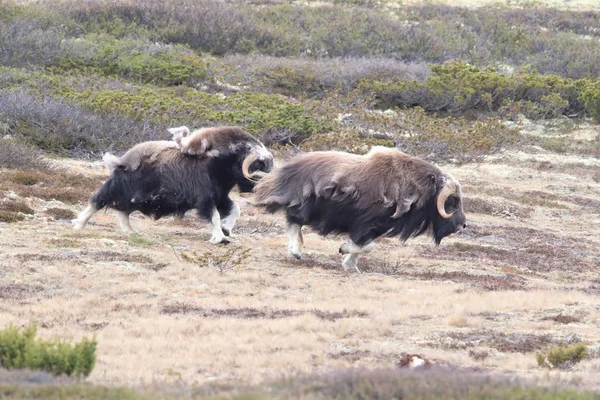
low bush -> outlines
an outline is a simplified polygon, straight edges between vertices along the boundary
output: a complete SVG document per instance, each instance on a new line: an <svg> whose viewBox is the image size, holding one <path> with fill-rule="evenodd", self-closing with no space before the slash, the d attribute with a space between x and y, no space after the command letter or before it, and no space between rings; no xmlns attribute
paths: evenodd
<svg viewBox="0 0 600 400"><path fill-rule="evenodd" d="M591 78L600 75L600 51L592 39L600 35L600 21L594 13L546 8L540 4L522 9L504 6L479 7L474 9L431 4L388 8L389 2L376 2L364 0L336 1L331 7L311 7L262 1L258 8L255 4L205 1L200 4L189 0L163 2L158 0L95 4L70 0L56 5L14 6L7 10L7 20L29 16L45 22L54 21L54 26L66 25L65 32L71 35L96 33L113 35L118 38L135 37L149 39L154 42L185 44L195 50L216 55L257 53L281 57L309 56L314 58L333 57L363 57L384 56L410 62L419 61L439 63L456 59L463 59L477 66L500 65L519 67L529 64L544 74L550 73L572 78Z"/></svg>
<svg viewBox="0 0 600 400"><path fill-rule="evenodd" d="M530 118L556 117L560 115L582 115L586 112L595 117L598 105L596 99L595 83L587 80L571 80L552 75L542 75L524 68L513 75L507 75L499 72L492 68L481 70L462 61L453 61L445 64L432 66L431 74L425 82L411 81L400 81L396 82L363 80L359 85L359 92L365 94L375 94L377 108L388 108L393 107L408 108L419 106L429 112L463 113L469 111L477 111L481 113L493 112L508 118L514 117L518 114L524 114Z"/></svg>
<svg viewBox="0 0 600 400"><path fill-rule="evenodd" d="M150 83L161 85L193 85L207 78L207 70L204 61L195 53L184 45L169 45L130 39L116 39L107 35L90 35L80 38L66 40L61 47L61 53L54 56L52 60L44 64L52 70L62 72L71 72L76 71L97 73L109 76L119 76L141 84Z"/></svg>
<svg viewBox="0 0 600 400"><path fill-rule="evenodd" d="M8 223L12 223L21 221L25 219L25 216L16 212L1 210L0 211L0 222Z"/></svg>
<svg viewBox="0 0 600 400"><path fill-rule="evenodd" d="M70 220L76 217L76 215L73 211L68 209L60 208L53 207L46 210L45 213L57 220Z"/></svg>
<svg viewBox="0 0 600 400"><path fill-rule="evenodd" d="M22 88L13 90L0 90L0 120L4 121L9 133L26 142L49 152L61 155L81 156L91 153L103 151L112 147L125 148L145 139L157 138L161 132L158 127L141 122L113 113L108 112L101 115L87 110L79 106L46 95L36 96ZM21 146L19 150L20 158L14 158L13 165L19 166L33 163L39 152L32 152L24 158L26 147ZM2 155L6 150L0 150Z"/></svg>
<svg viewBox="0 0 600 400"><path fill-rule="evenodd" d="M537 362L540 367L548 368L567 369L579 362L587 355L587 346L583 343L576 343L571 345L554 347L550 348L543 352L536 353L536 358Z"/></svg>
<svg viewBox="0 0 600 400"><path fill-rule="evenodd" d="M517 130L508 128L497 118L483 118L475 120L452 116L440 117L427 112L419 107L405 110L391 109L384 111L373 110L368 97L352 96L348 98L326 98L310 109L316 114L321 113L323 117L340 113L332 129L335 133L330 133L323 135L314 135L299 146L304 150L324 150L328 148L363 153L373 145L381 145L389 147L396 147L405 152L431 160L452 160L458 162L468 162L481 160L485 155L497 152L519 142L520 136Z"/></svg>
<svg viewBox="0 0 600 400"><path fill-rule="evenodd" d="M80 342L73 345L63 341L48 341L35 338L36 334L35 326L26 327L23 331L16 327L10 326L0 331L0 367L7 369L24 369L43 370L56 375L80 376L87 377L94 367L96 359L96 341L83 338Z"/></svg>
<svg viewBox="0 0 600 400"><path fill-rule="evenodd" d="M21 201L2 201L0 204L0 210L8 212L20 213L30 215L34 215L34 210L25 203Z"/></svg>
<svg viewBox="0 0 600 400"><path fill-rule="evenodd" d="M45 171L49 169L49 164L43 157L43 153L34 147L27 145L11 138L0 138L0 168L19 169L36 169ZM9 129L8 124L4 128Z"/></svg>
<svg viewBox="0 0 600 400"><path fill-rule="evenodd" d="M426 63L406 63L390 58L377 57L369 58L334 58L315 60L307 57L297 58L291 58L245 55L231 55L217 61L212 72L217 78L234 85L248 87L259 91L283 94L287 96L312 97L322 98L329 90L340 90L346 93L356 88L361 79L380 81L415 80L422 81L429 75L430 69Z"/></svg>

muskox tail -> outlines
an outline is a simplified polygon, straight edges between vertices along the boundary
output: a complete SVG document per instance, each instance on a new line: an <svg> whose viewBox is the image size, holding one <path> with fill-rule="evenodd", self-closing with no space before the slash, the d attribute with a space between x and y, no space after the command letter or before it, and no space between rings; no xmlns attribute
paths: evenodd
<svg viewBox="0 0 600 400"><path fill-rule="evenodd" d="M120 165L120 158L111 154L107 152L107 153L104 154L103 159L105 166L108 170L112 172L113 171Z"/></svg>

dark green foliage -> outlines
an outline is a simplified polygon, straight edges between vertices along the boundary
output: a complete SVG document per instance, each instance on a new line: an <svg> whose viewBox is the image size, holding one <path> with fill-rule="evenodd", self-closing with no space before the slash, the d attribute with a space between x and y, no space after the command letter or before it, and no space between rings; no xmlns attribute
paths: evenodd
<svg viewBox="0 0 600 400"><path fill-rule="evenodd" d="M68 41L62 46L62 54L55 56L52 61L45 63L54 71L78 71L98 73L109 76L120 76L141 83L152 83L162 85L176 85L185 84L192 85L204 80L207 76L206 66L201 58L188 48L182 45L173 46L156 43L150 43L140 40L119 40L106 35L92 35Z"/></svg>
<svg viewBox="0 0 600 400"><path fill-rule="evenodd" d="M62 341L50 341L35 339L36 331L35 326L30 326L21 331L16 327L10 326L0 331L0 367L7 369L24 369L45 370L55 375L82 376L87 377L91 372L95 364L96 356L96 341L83 338L80 342L73 345Z"/></svg>
<svg viewBox="0 0 600 400"><path fill-rule="evenodd" d="M566 369L581 361L587 354L587 346L583 343L576 343L569 346L552 347L543 352L536 353L536 358L537 362L540 367Z"/></svg>
<svg viewBox="0 0 600 400"><path fill-rule="evenodd" d="M598 104L595 99L597 83L586 80L574 80L552 75L542 75L528 69L521 70L511 76L498 72L492 68L481 70L462 61L454 61L445 64L432 66L432 73L426 81L362 81L359 88L361 92L375 94L377 101L376 106L381 108L398 107L404 108L418 106L427 111L454 113L470 111L484 112L496 112L503 116L510 118L522 113L531 118L556 117L560 115L583 115L586 111L592 115L597 115Z"/></svg>

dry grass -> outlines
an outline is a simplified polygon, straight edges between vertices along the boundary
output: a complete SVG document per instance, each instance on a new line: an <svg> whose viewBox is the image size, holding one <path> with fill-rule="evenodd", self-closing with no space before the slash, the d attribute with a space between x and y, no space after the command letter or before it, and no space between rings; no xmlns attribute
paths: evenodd
<svg viewBox="0 0 600 400"><path fill-rule="evenodd" d="M131 224L141 233L132 237L116 231L113 212L95 214L85 232L73 232L68 220L48 218L50 205L34 197L23 200L35 213L17 224L0 224L0 246L7 256L0 260L0 326L37 322L42 336L78 339L93 332L98 340L98 365L88 380L107 385L228 382L258 383L287 374L330 371L350 366L395 368L405 355L418 354L434 363L479 369L484 364L490 371L553 382L536 363L534 352L550 345L564 344L568 333L575 333L591 347L600 345L597 272L600 229L590 222L598 218L593 202L600 201L600 185L583 172L577 180L562 171L563 162L576 162L570 157L550 160L555 167L531 171L506 155L505 162L443 167L465 182L465 193L481 203L471 203L467 230L460 236L445 239L438 248L427 238L416 238L402 245L395 239L381 239L372 253L359 258L362 274L347 274L341 269L338 249L343 238L321 238L306 229L304 258L298 261L287 255L283 216L265 215L236 194L242 213L231 243L249 250L247 258L226 274L181 260L180 254L208 254L210 227L191 214L180 220L173 218L155 221L134 213ZM10 171L0 173L0 183L16 192L65 185L58 177ZM84 163L68 162L70 169L84 178L72 178L69 185L89 197L102 176ZM564 381L577 378L582 386L597 386L594 361L586 359L561 373ZM524 193L547 202L563 203L570 209L558 208L516 199ZM492 197L473 189L501 187ZM83 206L55 206L61 209L79 211ZM501 213L505 205L519 218Z"/></svg>
<svg viewBox="0 0 600 400"><path fill-rule="evenodd" d="M56 200L64 203L75 204L86 201L99 186L101 182L98 178L62 171L45 172L34 170L25 170L21 171L0 171L0 191L14 191L18 196L26 198L40 198L46 200Z"/></svg>

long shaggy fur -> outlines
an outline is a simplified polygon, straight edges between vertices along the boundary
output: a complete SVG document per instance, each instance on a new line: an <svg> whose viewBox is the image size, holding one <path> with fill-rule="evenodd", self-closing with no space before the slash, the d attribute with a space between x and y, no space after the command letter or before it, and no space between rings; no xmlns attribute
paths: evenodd
<svg viewBox="0 0 600 400"><path fill-rule="evenodd" d="M137 170L144 159L148 159L151 163L163 151L169 149L177 148L177 144L172 141L150 141L137 144L120 157L118 157L108 152L103 156L103 160L107 169L111 172L117 169L122 169L132 171Z"/></svg>
<svg viewBox="0 0 600 400"><path fill-rule="evenodd" d="M454 232L458 226L464 224L464 215L461 206L450 220L442 218L437 211L436 204L437 195L448 182L456 187L455 202L460 203L460 185L450 176L431 164L393 149L375 147L365 156L332 151L307 153L296 157L260 181L255 188L255 204L264 207L271 213L284 210L290 223L313 226L321 235L347 233L356 244L362 245L380 236L399 236L403 240L419 235L433 228L433 233L437 244L444 237Z"/></svg>

